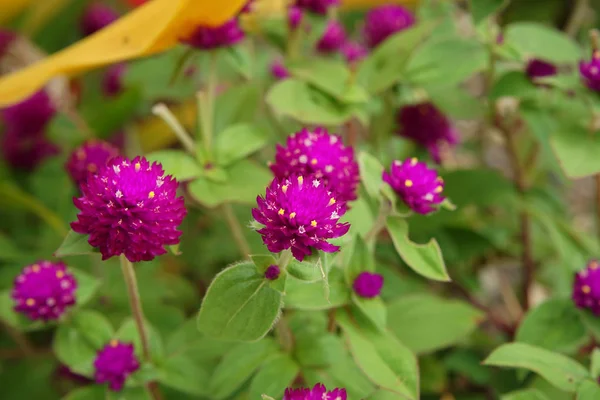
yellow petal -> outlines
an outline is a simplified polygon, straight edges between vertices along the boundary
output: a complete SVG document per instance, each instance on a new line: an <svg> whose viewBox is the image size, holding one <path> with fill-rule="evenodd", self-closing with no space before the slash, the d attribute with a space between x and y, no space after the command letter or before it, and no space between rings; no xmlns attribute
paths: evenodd
<svg viewBox="0 0 600 400"><path fill-rule="evenodd" d="M149 55L163 51L177 44L180 39L186 37L199 25L219 25L235 15L247 0L154 0L133 11L104 29L29 67L0 79L0 108L22 100L41 88L51 78L58 75L72 75L105 65Z"/></svg>

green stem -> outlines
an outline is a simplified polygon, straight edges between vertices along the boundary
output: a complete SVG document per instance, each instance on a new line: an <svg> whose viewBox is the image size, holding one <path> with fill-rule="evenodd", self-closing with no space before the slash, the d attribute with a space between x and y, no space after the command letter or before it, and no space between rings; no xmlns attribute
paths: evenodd
<svg viewBox="0 0 600 400"><path fill-rule="evenodd" d="M6 331L13 341L19 346L21 350L23 355L27 357L31 356L35 354L35 350L32 344L23 333L17 330L8 324L7 323L3 323Z"/></svg>
<svg viewBox="0 0 600 400"><path fill-rule="evenodd" d="M294 347L294 338L292 332L283 315L282 315L275 325L275 332L282 349L286 352L290 353Z"/></svg>
<svg viewBox="0 0 600 400"><path fill-rule="evenodd" d="M251 252L250 247L246 239L242 228L239 222L234 213L232 206L228 203L224 203L221 207L225 218L233 236L235 242L240 252L244 258L247 258Z"/></svg>
<svg viewBox="0 0 600 400"><path fill-rule="evenodd" d="M152 109L153 114L159 117L170 127L184 147L191 155L195 155L195 145L193 140L185 129L165 104L161 103L155 105Z"/></svg>
<svg viewBox="0 0 600 400"><path fill-rule="evenodd" d="M386 200L382 200L378 216L374 223L372 227L367 233L364 238L365 242L369 242L375 239L378 235L385 227L386 222L387 218L390 214L391 210L391 203Z"/></svg>
<svg viewBox="0 0 600 400"><path fill-rule="evenodd" d="M214 114L216 94L216 88L218 83L217 66L218 57L216 51L210 54L210 61L206 89L197 94L199 113L201 124L200 130L201 134L201 139L199 155L204 153L204 163L209 163L213 161L212 152L212 144L214 132Z"/></svg>

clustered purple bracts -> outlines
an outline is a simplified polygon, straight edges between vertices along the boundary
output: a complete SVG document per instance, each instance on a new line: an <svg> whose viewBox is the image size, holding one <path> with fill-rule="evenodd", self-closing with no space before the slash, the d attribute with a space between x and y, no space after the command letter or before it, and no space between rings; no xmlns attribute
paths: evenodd
<svg viewBox="0 0 600 400"><path fill-rule="evenodd" d="M419 161L415 158L403 161L394 161L391 166L390 173L384 171L382 177L384 182L388 183L403 201L407 205L414 211L420 214L428 214L437 210L439 206L445 199L442 195L444 187L444 183L435 170L429 169L425 163Z"/></svg>
<svg viewBox="0 0 600 400"><path fill-rule="evenodd" d="M67 269L64 263L60 262L40 261L34 264L26 266L15 280L12 292L12 297L15 303L14 310L23 314L32 320L41 320L45 321L58 319L69 307L75 305L75 291L77 287L77 282Z"/></svg>
<svg viewBox="0 0 600 400"><path fill-rule="evenodd" d="M283 400L347 400L347 394L345 389L341 388L336 388L328 392L326 388L323 384L317 383L312 389L308 388L291 389L291 388L286 389Z"/></svg>
<svg viewBox="0 0 600 400"><path fill-rule="evenodd" d="M99 351L94 362L95 374L95 381L100 384L109 382L109 388L113 391L121 391L127 377L139 369L140 365L134 353L134 348L133 344L123 343L116 340L111 340L103 349Z"/></svg>
<svg viewBox="0 0 600 400"><path fill-rule="evenodd" d="M290 75L287 69L281 60L276 60L272 62L271 67L271 75L278 80L282 80L288 78Z"/></svg>
<svg viewBox="0 0 600 400"><path fill-rule="evenodd" d="M113 97L118 95L122 92L123 88L123 77L126 71L127 67L125 63L118 63L108 67L103 77L102 82L102 90L104 95L108 97Z"/></svg>
<svg viewBox="0 0 600 400"><path fill-rule="evenodd" d="M291 30L294 30L298 28L302 22L303 18L303 14L302 9L296 6L293 6L288 8L287 15L288 21L288 25Z"/></svg>
<svg viewBox="0 0 600 400"><path fill-rule="evenodd" d="M536 78L541 78L555 75L557 72L556 66L550 63L543 60L537 59L532 59L527 64L525 72L529 79L533 80Z"/></svg>
<svg viewBox="0 0 600 400"><path fill-rule="evenodd" d="M600 316L600 264L595 260L590 260L585 269L577 273L574 281L572 298L576 306L583 309L587 309L597 316Z"/></svg>
<svg viewBox="0 0 600 400"><path fill-rule="evenodd" d="M234 45L243 40L245 36L240 26L237 18L233 18L217 27L200 26L186 39L183 42L193 47L203 50L210 50L218 48L229 47Z"/></svg>
<svg viewBox="0 0 600 400"><path fill-rule="evenodd" d="M344 26L337 21L333 20L328 23L328 24L322 36L317 43L317 50L321 53L327 54L330 53L334 53L340 50L343 45L346 41L346 34Z"/></svg>
<svg viewBox="0 0 600 400"><path fill-rule="evenodd" d="M358 42L350 41L346 41L342 46L340 50L342 54L348 63L354 63L360 61L368 55L368 50Z"/></svg>
<svg viewBox="0 0 600 400"><path fill-rule="evenodd" d="M413 25L415 21L414 17L411 12L401 6L391 4L378 7L370 11L365 18L364 34L368 47L373 48L377 46L390 36Z"/></svg>
<svg viewBox="0 0 600 400"><path fill-rule="evenodd" d="M77 221L70 224L75 233L89 234L88 242L93 246L98 248L104 260L124 253L130 262L148 261L159 255L166 253L164 246L177 244L182 233L177 229L186 214L183 197L177 197L178 182L171 176L165 176L162 167L157 163L150 164L144 157L137 157L131 160L121 157L115 157L99 170L97 175L90 175L80 187L83 196L74 199L74 204L80 210Z"/></svg>
<svg viewBox="0 0 600 400"><path fill-rule="evenodd" d="M344 236L351 226L347 223L339 223L339 219L346 211L345 203L337 200L320 179L314 177L290 176L289 178L279 179L275 178L266 190L266 196L257 198L258 207L252 210L253 217L265 227L258 231L270 252L277 253L290 248L294 257L301 261L315 249L327 252L335 252L339 250L339 246L332 245L326 240Z"/></svg>
<svg viewBox="0 0 600 400"><path fill-rule="evenodd" d="M588 62L582 61L579 66L581 76L583 80L587 87L593 91L600 92L600 50L594 50L592 56L591 60Z"/></svg>
<svg viewBox="0 0 600 400"><path fill-rule="evenodd" d="M96 174L101 167L105 166L109 160L119 155L119 150L111 144L103 141L93 139L86 142L72 153L66 164L66 169L73 180L78 186L87 179L88 174Z"/></svg>
<svg viewBox="0 0 600 400"><path fill-rule="evenodd" d="M330 7L338 6L341 0L295 0L295 6L317 14L325 15Z"/></svg>
<svg viewBox="0 0 600 400"><path fill-rule="evenodd" d="M81 20L81 30L84 36L90 35L102 29L117 20L119 16L112 8L100 3L92 3L86 10Z"/></svg>
<svg viewBox="0 0 600 400"><path fill-rule="evenodd" d="M279 276L281 271L279 266L277 265L270 265L266 270L264 275L266 279L270 280L274 280L278 279Z"/></svg>
<svg viewBox="0 0 600 400"><path fill-rule="evenodd" d="M373 298L378 296L381 292L383 286L384 280L383 276L379 274L375 273L365 272L361 272L356 278L353 283L353 288L355 293L359 296L365 298Z"/></svg>

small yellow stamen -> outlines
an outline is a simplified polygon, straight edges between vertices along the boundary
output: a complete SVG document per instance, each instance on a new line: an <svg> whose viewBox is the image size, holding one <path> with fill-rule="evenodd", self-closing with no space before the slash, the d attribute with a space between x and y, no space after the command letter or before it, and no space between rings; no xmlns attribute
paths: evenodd
<svg viewBox="0 0 600 400"><path fill-rule="evenodd" d="M287 192L288 186L289 185L284 185L283 187L282 185L282 189L281 187L283 193L285 194Z"/></svg>
<svg viewBox="0 0 600 400"><path fill-rule="evenodd" d="M25 303L26 305L31 307L31 306L35 305L35 300L32 298L28 298Z"/></svg>
<svg viewBox="0 0 600 400"><path fill-rule="evenodd" d="M148 195L149 196L147 197L151 199L155 197L155 193L154 191L150 191Z"/></svg>
<svg viewBox="0 0 600 400"><path fill-rule="evenodd" d="M416 157L413 157L412 159L411 157L410 164L413 166L417 164L418 160Z"/></svg>
<svg viewBox="0 0 600 400"><path fill-rule="evenodd" d="M318 162L319 161L315 158L313 158L310 163L313 165L316 165Z"/></svg>
<svg viewBox="0 0 600 400"><path fill-rule="evenodd" d="M586 294L588 294L592 291L591 290L590 286L586 285L585 285L583 286L582 287L582 292Z"/></svg>
<svg viewBox="0 0 600 400"><path fill-rule="evenodd" d="M407 179L404 183L406 187L411 187L413 186L413 182L412 181Z"/></svg>
<svg viewBox="0 0 600 400"><path fill-rule="evenodd" d="M331 198L328 204L328 206L330 206L336 203L336 202L335 198Z"/></svg>
<svg viewBox="0 0 600 400"><path fill-rule="evenodd" d="M56 272L56 276L58 279L62 279L65 275L63 271L60 270Z"/></svg>
<svg viewBox="0 0 600 400"><path fill-rule="evenodd" d="M40 271L41 268L40 267L38 264L34 264L32 267L32 271L36 273Z"/></svg>
<svg viewBox="0 0 600 400"><path fill-rule="evenodd" d="M140 168L141 170L141 165L138 161L138 163L136 163L134 167L135 167L136 172L139 172Z"/></svg>
<svg viewBox="0 0 600 400"><path fill-rule="evenodd" d="M318 226L317 225L317 221L316 220L312 220L311 222L311 226L314 227Z"/></svg>
<svg viewBox="0 0 600 400"><path fill-rule="evenodd" d="M293 212L291 213L290 213L289 217L291 218L295 218L296 214L297 213Z"/></svg>
<svg viewBox="0 0 600 400"><path fill-rule="evenodd" d="M298 184L301 185L303 184L303 180L304 180L302 176L299 176L297 180L298 180Z"/></svg>
<svg viewBox="0 0 600 400"><path fill-rule="evenodd" d="M443 191L443 187L441 186L439 186L435 188L434 191L436 193L441 193Z"/></svg>
<svg viewBox="0 0 600 400"><path fill-rule="evenodd" d="M111 339L109 343L111 347L117 347L118 345L118 340L114 339Z"/></svg>
<svg viewBox="0 0 600 400"><path fill-rule="evenodd" d="M284 215L285 211L283 208L280 208L278 212L279 215Z"/></svg>

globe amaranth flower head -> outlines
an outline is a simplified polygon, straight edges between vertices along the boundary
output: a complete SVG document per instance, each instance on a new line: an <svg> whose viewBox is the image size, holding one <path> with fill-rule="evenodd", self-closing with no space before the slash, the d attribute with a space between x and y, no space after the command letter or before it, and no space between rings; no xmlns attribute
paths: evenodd
<svg viewBox="0 0 600 400"><path fill-rule="evenodd" d="M111 144L99 140L93 139L86 142L74 151L69 158L66 164L66 168L73 181L78 185L82 183L87 178L88 174L96 174L100 168L106 164L111 159L119 155L119 150Z"/></svg>
<svg viewBox="0 0 600 400"><path fill-rule="evenodd" d="M341 0L295 0L295 6L317 14L325 15L330 7L338 6Z"/></svg>
<svg viewBox="0 0 600 400"><path fill-rule="evenodd" d="M411 26L415 23L415 19L412 13L403 7L398 5L390 4L375 8L368 12L365 18L364 35L367 44L371 49L377 46L390 36Z"/></svg>
<svg viewBox="0 0 600 400"><path fill-rule="evenodd" d="M89 5L86 9L81 20L81 30L84 36L90 35L102 29L117 20L119 16L113 9L101 3L96 3Z"/></svg>
<svg viewBox="0 0 600 400"><path fill-rule="evenodd" d="M383 181L389 184L403 201L407 205L414 211L420 214L428 214L437 210L441 203L446 199L442 195L444 187L443 179L439 177L436 171L428 168L424 162L419 162L415 157L402 162L397 160L393 162L390 169L390 173L384 171L382 175Z"/></svg>
<svg viewBox="0 0 600 400"><path fill-rule="evenodd" d="M303 18L303 13L301 8L296 6L290 6L287 11L287 15L288 25L291 30L294 30L298 28L302 22Z"/></svg>
<svg viewBox="0 0 600 400"><path fill-rule="evenodd" d="M377 297L380 293L383 287L384 279L382 275L375 273L366 272L366 271L359 274L355 279L353 283L353 288L355 293L359 296L365 298L372 298Z"/></svg>
<svg viewBox="0 0 600 400"><path fill-rule="evenodd" d="M165 176L162 167L157 163L150 164L144 157L137 157L132 160L122 157L115 157L99 170L96 175L91 175L80 185L81 197L74 199L74 204L80 211L75 222L71 223L71 227L76 233L89 234L89 244L99 249L103 260L123 253L130 262L148 261L159 255L166 253L165 246L178 244L182 232L177 229L186 214L183 197L177 197L178 182L171 176Z"/></svg>
<svg viewBox="0 0 600 400"><path fill-rule="evenodd" d="M345 147L340 136L330 134L325 128L317 128L312 131L305 129L288 137L286 147L278 145L276 151L275 162L269 166L277 178L285 178L292 175L313 176L322 181L335 196L338 201L346 202L357 199L356 192L360 179L358 163L354 159L353 147Z"/></svg>
<svg viewBox="0 0 600 400"><path fill-rule="evenodd" d="M109 388L114 391L120 391L123 387L127 377L139 369L140 364L135 355L133 344L127 343L123 343L113 339L101 350L98 353L94 362L95 374L95 379L98 384L109 383Z"/></svg>
<svg viewBox="0 0 600 400"><path fill-rule="evenodd" d="M532 59L527 64L525 72L529 79L534 80L532 79L546 77L555 75L557 73L557 69L555 65L540 59Z"/></svg>
<svg viewBox="0 0 600 400"><path fill-rule="evenodd" d="M342 54L348 63L354 63L363 59L368 55L368 50L363 46L359 43L354 41L346 41L342 46L340 50Z"/></svg>
<svg viewBox="0 0 600 400"><path fill-rule="evenodd" d="M308 388L291 389L291 388L286 389L283 400L347 400L347 394L345 389L341 388L336 388L328 392L326 388L323 384L317 383L312 389Z"/></svg>
<svg viewBox="0 0 600 400"><path fill-rule="evenodd" d="M344 236L351 226L347 223L339 223L339 219L346 211L345 203L337 201L322 181L314 177L291 176L283 179L275 178L267 189L265 197L257 197L258 208L252 209L252 214L256 221L265 226L257 231L262 237L264 243L271 252L277 253L290 248L294 257L300 261L311 254L313 248L327 252L334 252L340 249L326 240Z"/></svg>
<svg viewBox="0 0 600 400"><path fill-rule="evenodd" d="M288 78L290 75L287 69L281 60L276 60L272 62L271 67L271 75L278 80L282 80Z"/></svg>
<svg viewBox="0 0 600 400"><path fill-rule="evenodd" d="M78 284L63 262L40 261L34 264L25 267L15 279L11 297L14 301L14 311L24 314L31 320L41 320L45 321L58 319L69 307L75 305L75 291Z"/></svg>
<svg viewBox="0 0 600 400"><path fill-rule="evenodd" d="M600 265L597 260L590 260L585 269L577 273L575 277L573 288L572 298L576 306L583 309L588 309L597 316L600 316Z"/></svg>
<svg viewBox="0 0 600 400"><path fill-rule="evenodd" d="M434 161L438 163L441 161L440 152L440 145L444 143L455 146L458 142L458 133L444 114L437 109L432 103L420 103L403 106L398 113L397 120L400 125L400 135L410 139L414 141L427 149Z"/></svg>
<svg viewBox="0 0 600 400"><path fill-rule="evenodd" d="M333 20L328 23L322 36L317 43L317 50L321 53L333 53L339 51L344 43L346 42L346 34L344 26L337 21Z"/></svg>
<svg viewBox="0 0 600 400"><path fill-rule="evenodd" d="M591 60L588 62L582 61L579 66L581 76L584 82L589 89L593 91L600 92L600 50L594 50L592 56Z"/></svg>
<svg viewBox="0 0 600 400"><path fill-rule="evenodd" d="M108 67L102 79L102 90L104 95L108 97L113 97L118 95L122 92L123 88L123 77L126 71L126 63L118 63Z"/></svg>
<svg viewBox="0 0 600 400"><path fill-rule="evenodd" d="M186 39L183 42L193 47L203 50L208 50L232 46L244 39L245 35L236 16L218 27L200 26Z"/></svg>

